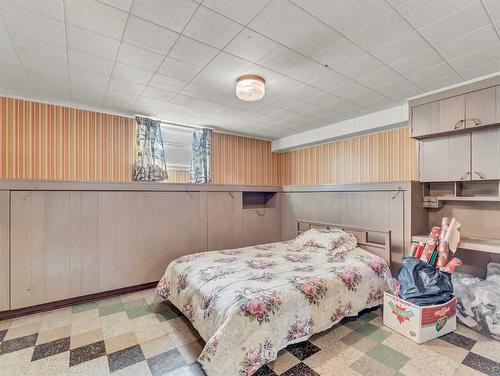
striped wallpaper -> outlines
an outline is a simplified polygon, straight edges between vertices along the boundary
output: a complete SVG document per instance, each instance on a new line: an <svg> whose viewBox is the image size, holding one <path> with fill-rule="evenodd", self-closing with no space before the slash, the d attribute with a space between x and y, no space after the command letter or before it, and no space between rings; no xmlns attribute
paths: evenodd
<svg viewBox="0 0 500 376"><path fill-rule="evenodd" d="M167 169L168 178L167 182L170 183L187 183L189 182L189 178L190 176L189 171L185 170Z"/></svg>
<svg viewBox="0 0 500 376"><path fill-rule="evenodd" d="M16 99L0 97L0 179L45 179L68 180L119 181L130 181L133 167L136 130L134 119L130 118Z"/></svg>
<svg viewBox="0 0 500 376"><path fill-rule="evenodd" d="M271 143L267 141L250 138L219 133L214 132L212 138L211 171L213 184L235 184L258 185L278 185L278 154L271 152Z"/></svg>
<svg viewBox="0 0 500 376"><path fill-rule="evenodd" d="M279 154L279 185L312 184L325 184L414 180L417 180L417 141L409 138L407 127L371 134L291 151Z"/></svg>

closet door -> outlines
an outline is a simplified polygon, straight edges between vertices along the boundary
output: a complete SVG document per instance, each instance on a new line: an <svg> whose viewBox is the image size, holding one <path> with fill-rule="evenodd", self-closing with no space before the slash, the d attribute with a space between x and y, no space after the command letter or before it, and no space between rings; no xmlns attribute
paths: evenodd
<svg viewBox="0 0 500 376"><path fill-rule="evenodd" d="M466 114L466 128L471 128L480 127L486 125L493 124L496 122L495 117L496 119L495 87L484 89L466 94L465 98Z"/></svg>
<svg viewBox="0 0 500 376"><path fill-rule="evenodd" d="M477 180L500 179L500 128L493 128L472 132L472 179Z"/></svg>
<svg viewBox="0 0 500 376"><path fill-rule="evenodd" d="M439 101L440 110L439 129L442 132L456 130L465 128L465 97L466 96L462 95L457 96L445 99Z"/></svg>
<svg viewBox="0 0 500 376"><path fill-rule="evenodd" d="M423 182L458 181L471 180L470 161L471 148L470 133L446 136L422 140L419 141L419 180Z"/></svg>
<svg viewBox="0 0 500 376"><path fill-rule="evenodd" d="M242 192L208 192L207 196L208 242L208 250L220 250L241 247L243 244L241 229L242 230Z"/></svg>
<svg viewBox="0 0 500 376"><path fill-rule="evenodd" d="M411 137L417 137L439 132L440 130L439 122L440 120L439 102L434 102L416 106L411 108Z"/></svg>
<svg viewBox="0 0 500 376"><path fill-rule="evenodd" d="M264 208L260 209L243 209L243 241L245 246L256 245L281 241L281 210L276 208Z"/></svg>

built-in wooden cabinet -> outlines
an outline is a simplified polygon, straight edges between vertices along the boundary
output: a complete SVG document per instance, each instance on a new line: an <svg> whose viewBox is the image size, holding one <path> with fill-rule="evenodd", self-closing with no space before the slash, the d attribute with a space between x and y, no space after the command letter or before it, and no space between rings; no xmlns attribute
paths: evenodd
<svg viewBox="0 0 500 376"><path fill-rule="evenodd" d="M242 192L208 192L207 208L208 224L208 250L220 250L240 247L243 246L242 231L243 212L242 205Z"/></svg>
<svg viewBox="0 0 500 376"><path fill-rule="evenodd" d="M500 123L500 101L499 86L495 87L491 87L422 104L412 106L410 114L411 137L428 137L441 134L450 133L466 129L471 129L496 123Z"/></svg>
<svg viewBox="0 0 500 376"><path fill-rule="evenodd" d="M490 128L471 133L472 147L471 176L472 180L487 180L500 179L500 128Z"/></svg>
<svg viewBox="0 0 500 376"><path fill-rule="evenodd" d="M419 141L419 180L423 182L454 181L467 180L471 179L470 163L471 159L471 150L470 133L424 139Z"/></svg>
<svg viewBox="0 0 500 376"><path fill-rule="evenodd" d="M261 244L275 242L281 240L281 211L277 208L262 208L258 209L243 209L243 242L245 246L257 244Z"/></svg>

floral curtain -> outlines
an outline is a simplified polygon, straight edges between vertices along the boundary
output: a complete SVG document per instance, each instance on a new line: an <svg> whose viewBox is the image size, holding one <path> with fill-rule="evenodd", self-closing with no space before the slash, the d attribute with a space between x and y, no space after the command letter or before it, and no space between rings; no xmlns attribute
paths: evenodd
<svg viewBox="0 0 500 376"><path fill-rule="evenodd" d="M158 120L154 120L149 118L136 116L137 125L137 135L136 158L135 166L133 176L133 181L163 181L168 178L167 173L163 143L160 125L162 123Z"/></svg>
<svg viewBox="0 0 500 376"><path fill-rule="evenodd" d="M205 128L195 130L193 134L192 147L192 155L190 171L190 183L211 183L210 168L210 158L211 140L212 130Z"/></svg>

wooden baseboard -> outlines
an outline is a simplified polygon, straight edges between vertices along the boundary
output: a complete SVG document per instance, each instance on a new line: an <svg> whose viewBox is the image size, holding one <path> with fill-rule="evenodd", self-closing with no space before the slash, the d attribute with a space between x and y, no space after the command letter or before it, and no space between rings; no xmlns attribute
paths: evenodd
<svg viewBox="0 0 500 376"><path fill-rule="evenodd" d="M66 307L87 302L93 301L125 294L143 290L155 287L158 282L150 282L144 284L127 287L88 295L37 305L18 309L0 312L0 320L9 319L18 317L47 311Z"/></svg>

